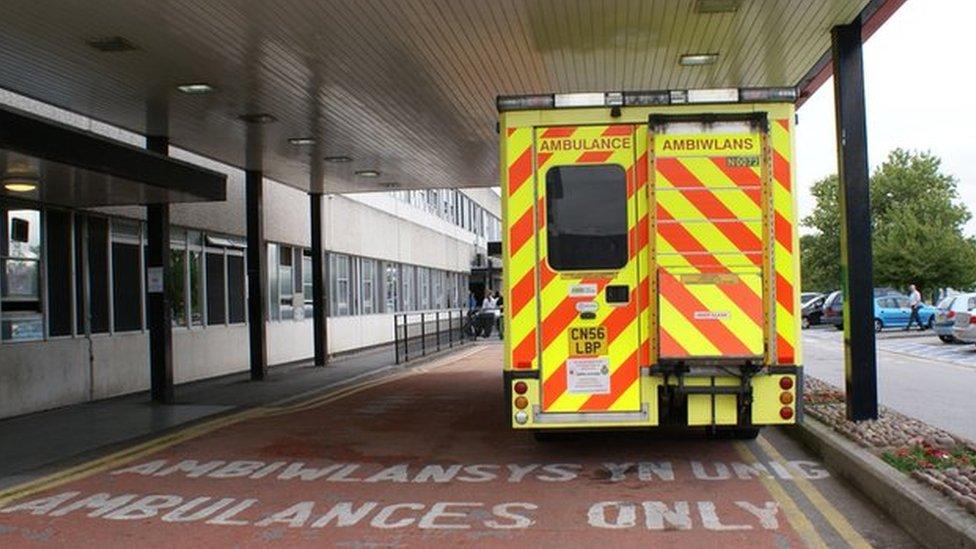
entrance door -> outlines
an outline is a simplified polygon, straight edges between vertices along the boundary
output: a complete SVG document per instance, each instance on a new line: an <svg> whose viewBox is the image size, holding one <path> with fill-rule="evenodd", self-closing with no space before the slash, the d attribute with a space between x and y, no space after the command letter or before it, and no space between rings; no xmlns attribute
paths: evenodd
<svg viewBox="0 0 976 549"><path fill-rule="evenodd" d="M635 232L636 219L634 126L626 125L538 128L535 135L536 182L540 212L538 222L539 238L538 260L540 276L540 324L543 412L640 411L639 338L638 267Z"/></svg>

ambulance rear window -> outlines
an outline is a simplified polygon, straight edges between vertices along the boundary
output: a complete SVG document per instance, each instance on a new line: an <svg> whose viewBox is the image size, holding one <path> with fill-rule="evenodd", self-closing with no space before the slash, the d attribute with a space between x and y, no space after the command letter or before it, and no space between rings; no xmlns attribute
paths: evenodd
<svg viewBox="0 0 976 549"><path fill-rule="evenodd" d="M548 262L553 269L563 271L617 269L626 265L628 260L628 230L626 177L624 169L618 165L553 166L546 174L546 202Z"/></svg>

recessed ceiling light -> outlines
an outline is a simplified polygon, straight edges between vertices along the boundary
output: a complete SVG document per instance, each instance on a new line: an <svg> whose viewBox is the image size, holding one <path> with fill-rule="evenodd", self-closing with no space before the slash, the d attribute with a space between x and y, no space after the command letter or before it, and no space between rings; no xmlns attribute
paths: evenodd
<svg viewBox="0 0 976 549"><path fill-rule="evenodd" d="M684 66L698 66L714 64L718 58L719 53L695 53L693 54L685 54L680 56L679 63Z"/></svg>
<svg viewBox="0 0 976 549"><path fill-rule="evenodd" d="M294 137L288 139L289 143L293 145L300 146L306 146L315 144L316 140L311 137Z"/></svg>
<svg viewBox="0 0 976 549"><path fill-rule="evenodd" d="M335 156L328 156L324 157L324 162L335 163L347 163L353 160L351 157L343 155L337 155Z"/></svg>
<svg viewBox="0 0 976 549"><path fill-rule="evenodd" d="M177 88L181 93L192 95L204 94L212 92L214 88L210 85L205 83L191 83L187 84L178 85Z"/></svg>
<svg viewBox="0 0 976 549"><path fill-rule="evenodd" d="M245 122L250 123L263 124L275 122L277 119L273 115L266 113L249 113L247 114L243 114L239 116L239 119Z"/></svg>
<svg viewBox="0 0 976 549"><path fill-rule="evenodd" d="M695 11L699 13L704 13L708 14L715 13L735 13L738 9L740 5L740 0L697 0L695 7Z"/></svg>
<svg viewBox="0 0 976 549"><path fill-rule="evenodd" d="M359 170L354 173L358 176L368 178L375 178L381 175L379 171L375 170Z"/></svg>
<svg viewBox="0 0 976 549"><path fill-rule="evenodd" d="M21 193L30 192L36 190L37 186L35 183L22 180L7 180L4 184L4 188L9 191Z"/></svg>
<svg viewBox="0 0 976 549"><path fill-rule="evenodd" d="M124 37L118 36L110 36L91 39L86 41L87 45L97 50L110 53L132 51L139 49L136 45Z"/></svg>
<svg viewBox="0 0 976 549"><path fill-rule="evenodd" d="M378 184L382 187L390 189L399 188L400 184L396 182L385 182Z"/></svg>

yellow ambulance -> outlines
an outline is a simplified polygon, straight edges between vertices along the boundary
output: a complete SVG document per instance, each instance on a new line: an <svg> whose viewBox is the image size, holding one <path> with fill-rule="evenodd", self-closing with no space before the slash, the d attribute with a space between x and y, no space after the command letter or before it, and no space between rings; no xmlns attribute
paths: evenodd
<svg viewBox="0 0 976 549"><path fill-rule="evenodd" d="M800 363L799 258L793 167L794 88L684 90L504 96L498 97L505 306L505 391L512 427L543 434L552 429L591 430L608 428L695 427L745 438L755 437L762 425L795 423L802 415L802 372Z"/></svg>

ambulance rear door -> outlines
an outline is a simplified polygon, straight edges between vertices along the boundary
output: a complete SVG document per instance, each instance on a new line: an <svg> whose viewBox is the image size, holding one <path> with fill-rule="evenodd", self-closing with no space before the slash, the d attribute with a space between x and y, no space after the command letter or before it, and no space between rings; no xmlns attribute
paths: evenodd
<svg viewBox="0 0 976 549"><path fill-rule="evenodd" d="M656 232L654 258L657 280L657 361L761 363L765 354L775 356L770 330L775 325L770 303L775 303L767 274L773 262L768 218L772 203L769 191L765 113L686 115L654 115L650 120L652 199Z"/></svg>
<svg viewBox="0 0 976 549"><path fill-rule="evenodd" d="M541 354L541 412L574 415L584 422L590 413L616 414L623 421L635 420L630 415L641 411L639 350L639 312L648 306L638 303L638 283L640 279L636 233L637 203L635 196L635 124L537 127L535 137L536 190L538 209L539 334Z"/></svg>

